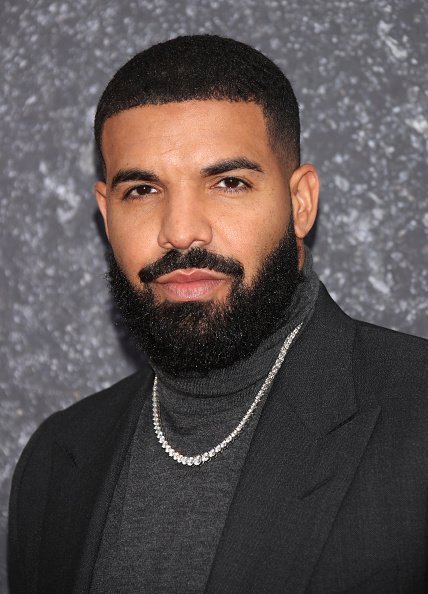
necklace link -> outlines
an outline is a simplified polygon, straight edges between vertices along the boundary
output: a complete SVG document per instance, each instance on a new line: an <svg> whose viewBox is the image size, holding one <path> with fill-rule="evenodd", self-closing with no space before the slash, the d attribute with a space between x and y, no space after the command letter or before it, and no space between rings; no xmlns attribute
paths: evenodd
<svg viewBox="0 0 428 594"><path fill-rule="evenodd" d="M280 350L277 358L258 393L244 416L232 432L220 443L213 448L203 453L192 456L185 456L174 449L168 442L162 430L158 392L158 377L155 375L152 393L153 424L158 441L167 454L177 462L183 465L194 466L198 466L212 459L230 445L240 434L251 418L259 403L270 387L283 362L288 351L302 324L299 324L287 337Z"/></svg>

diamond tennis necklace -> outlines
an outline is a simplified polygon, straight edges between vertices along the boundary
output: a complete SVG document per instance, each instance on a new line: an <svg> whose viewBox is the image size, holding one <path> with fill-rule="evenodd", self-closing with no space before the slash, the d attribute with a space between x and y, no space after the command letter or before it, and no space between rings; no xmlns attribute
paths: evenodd
<svg viewBox="0 0 428 594"><path fill-rule="evenodd" d="M234 430L220 443L210 450L203 453L192 456L185 456L174 449L168 442L162 430L158 393L158 377L155 376L152 393L153 421L155 432L158 440L165 452L179 464L191 466L193 465L198 466L208 461L213 458L227 447L239 436L253 414L257 406L270 387L277 373L281 366L288 351L302 324L299 324L287 337L281 348L277 358L262 386L246 413Z"/></svg>

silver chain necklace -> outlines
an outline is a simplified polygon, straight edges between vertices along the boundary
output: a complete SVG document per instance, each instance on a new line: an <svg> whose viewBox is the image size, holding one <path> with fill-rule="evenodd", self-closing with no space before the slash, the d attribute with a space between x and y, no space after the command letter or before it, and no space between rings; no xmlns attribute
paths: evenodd
<svg viewBox="0 0 428 594"><path fill-rule="evenodd" d="M198 455L190 456L184 456L174 449L168 442L162 430L158 394L158 377L155 375L152 394L153 416L153 422L156 435L159 442L167 454L177 462L183 465L198 466L208 461L213 458L222 451L239 436L253 414L257 406L270 387L277 373L280 368L289 349L302 324L299 324L287 337L281 348L277 358L262 386L246 413L234 430L220 443L210 450Z"/></svg>

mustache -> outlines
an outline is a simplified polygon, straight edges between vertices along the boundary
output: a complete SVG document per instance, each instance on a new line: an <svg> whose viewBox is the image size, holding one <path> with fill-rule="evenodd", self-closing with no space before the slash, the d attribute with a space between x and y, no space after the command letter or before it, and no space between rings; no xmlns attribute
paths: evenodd
<svg viewBox="0 0 428 594"><path fill-rule="evenodd" d="M241 280L244 276L244 270L243 266L239 261L232 258L222 256L209 251L204 248L191 248L188 252L184 253L176 249L169 250L166 254L156 261L142 268L138 274L141 282L146 283L152 282L159 277L179 269L198 268L205 268L234 277Z"/></svg>

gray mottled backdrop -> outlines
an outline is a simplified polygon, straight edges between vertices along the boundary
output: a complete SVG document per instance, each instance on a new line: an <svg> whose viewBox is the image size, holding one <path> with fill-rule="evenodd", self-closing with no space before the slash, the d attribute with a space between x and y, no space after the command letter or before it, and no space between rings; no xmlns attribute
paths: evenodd
<svg viewBox="0 0 428 594"><path fill-rule="evenodd" d="M138 363L120 325L115 327L104 279L104 248L92 194L95 176L91 128L97 98L114 71L136 52L156 42L185 33L214 32L247 41L275 59L293 81L302 108L303 156L319 165L322 181L321 210L312 247L318 272L338 302L351 315L417 335L427 336L427 227L428 57L426 0L132 0L125 2L106 0L41 1L3 0L1 16L1 203L0 306L2 316L0 430L1 572L0 591L5 591L4 555L10 476L19 453L38 424L48 414L110 384L132 371Z"/></svg>

